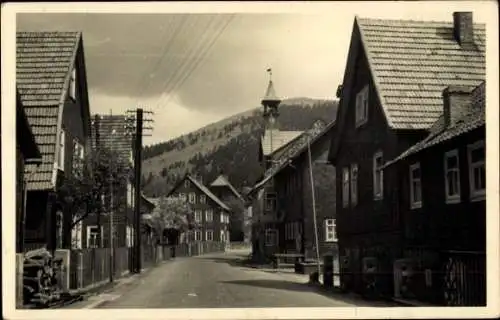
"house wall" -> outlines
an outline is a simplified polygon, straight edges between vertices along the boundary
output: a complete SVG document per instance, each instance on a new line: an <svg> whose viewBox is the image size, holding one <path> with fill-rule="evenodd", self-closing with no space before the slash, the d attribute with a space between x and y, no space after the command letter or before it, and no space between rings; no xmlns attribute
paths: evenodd
<svg viewBox="0 0 500 320"><path fill-rule="evenodd" d="M189 193L196 193L196 202L191 205L194 210L198 209L202 211L202 220L199 227L196 229L202 231L202 241L206 241L206 230L213 230L213 241L221 241L221 237L220 232L222 231L226 232L226 238L229 231L228 224L220 222L220 218L221 212L224 212L216 203L207 196L206 197L206 203L200 203L200 195L205 195L202 191L198 189L195 185L189 182L189 186L186 186L183 180L172 194L176 196L180 193L186 194L186 201L189 202ZM206 221L206 210L210 208L213 210L213 221Z"/></svg>
<svg viewBox="0 0 500 320"><path fill-rule="evenodd" d="M23 213L24 208L23 207L23 201L24 193L23 195L24 187L24 157L21 151L19 140L16 146L16 205L16 235L20 236L21 227L20 223ZM17 246L16 252L20 252L20 240L17 236L16 240Z"/></svg>
<svg viewBox="0 0 500 320"><path fill-rule="evenodd" d="M45 191L28 191L26 208L27 216L26 214L25 237L26 249L35 246L39 244L43 245L47 243L47 229L46 231L47 223L47 214L48 198L49 192Z"/></svg>
<svg viewBox="0 0 500 320"><path fill-rule="evenodd" d="M402 181L401 209L403 220L402 229L404 233L405 245L409 248L431 248L435 250L448 250L479 251L486 252L486 242L485 234L486 226L486 215L485 200L473 201L470 198L469 173L467 145L484 139L484 127L483 127L444 144L426 150L410 158L404 162L404 169L401 175ZM446 204L445 187L444 156L445 152L458 149L459 157L461 201L455 204ZM410 209L409 165L420 161L422 190L422 207L418 209Z"/></svg>
<svg viewBox="0 0 500 320"><path fill-rule="evenodd" d="M394 158L423 136L422 132L397 132L389 128L374 86L363 49L360 47L356 63L355 73L348 105L342 107L346 109L343 132L341 132L338 156L336 161L337 191L337 224L340 254L350 256L353 272L361 272L361 258L373 256L378 258L380 271L389 275L392 271L392 261L399 255L400 249L397 245L401 243L400 223L398 191L399 186L397 172L383 172L383 198L379 200L374 200L373 165L373 157L378 151L382 151L384 162ZM342 193L342 172L344 167L349 167L354 163L358 164L357 205L343 208ZM368 121L363 125L356 128L355 121L356 95L367 83L369 87L369 100ZM389 276L381 290L388 292L392 290L392 280ZM362 284L359 278L354 281L358 287Z"/></svg>

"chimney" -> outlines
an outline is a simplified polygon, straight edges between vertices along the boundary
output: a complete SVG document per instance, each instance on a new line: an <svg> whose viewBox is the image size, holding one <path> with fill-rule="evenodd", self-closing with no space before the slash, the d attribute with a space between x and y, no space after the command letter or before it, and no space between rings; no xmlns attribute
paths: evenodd
<svg viewBox="0 0 500 320"><path fill-rule="evenodd" d="M459 119L469 111L472 105L472 96L471 94L474 88L465 86L451 86L443 89L443 106L444 122L445 128L454 125L457 121Z"/></svg>
<svg viewBox="0 0 500 320"><path fill-rule="evenodd" d="M467 48L472 46L474 42L473 27L473 16L472 12L453 12L454 30L454 36L456 40L463 48Z"/></svg>

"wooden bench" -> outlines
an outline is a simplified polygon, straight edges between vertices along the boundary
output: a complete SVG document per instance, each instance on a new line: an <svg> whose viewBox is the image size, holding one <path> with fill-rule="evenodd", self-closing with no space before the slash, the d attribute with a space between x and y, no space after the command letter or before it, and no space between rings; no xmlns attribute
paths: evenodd
<svg viewBox="0 0 500 320"><path fill-rule="evenodd" d="M275 264L275 267L279 272L280 266L288 265L293 266L296 264L290 264L282 263L281 260L284 259L291 258L295 258L296 261L300 259L304 259L305 256L303 254L293 253L278 253L273 255Z"/></svg>

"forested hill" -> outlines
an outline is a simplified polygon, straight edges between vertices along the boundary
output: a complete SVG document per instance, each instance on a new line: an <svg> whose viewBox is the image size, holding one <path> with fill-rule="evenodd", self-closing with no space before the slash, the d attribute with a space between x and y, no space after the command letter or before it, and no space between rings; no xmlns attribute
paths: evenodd
<svg viewBox="0 0 500 320"><path fill-rule="evenodd" d="M230 178L232 184L238 189L254 184L262 172L258 162L258 154L260 139L264 131L264 121L261 108L257 108L230 117L169 141L144 148L143 174L143 183L145 193L150 196L159 196L168 192L179 178L187 172L200 174L207 183L215 179L221 170ZM280 106L280 114L277 121L278 128L282 130L307 130L313 122L319 119L329 122L335 119L338 104L337 100L321 100L305 98L295 98L284 100Z"/></svg>

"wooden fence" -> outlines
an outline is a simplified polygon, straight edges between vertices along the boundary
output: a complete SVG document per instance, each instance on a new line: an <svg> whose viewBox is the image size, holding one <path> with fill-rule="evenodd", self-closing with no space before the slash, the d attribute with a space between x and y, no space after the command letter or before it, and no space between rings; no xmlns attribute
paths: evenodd
<svg viewBox="0 0 500 320"><path fill-rule="evenodd" d="M65 269L69 270L69 289L72 290L87 288L108 282L110 280L111 270L113 270L113 278L117 279L132 271L132 266L133 248L124 247L114 248L113 262L111 259L111 253L110 248L95 248L76 250L70 252L69 266ZM164 245L143 245L141 249L141 267L146 268L153 267L157 263L177 257L183 257L196 256L209 253L222 252L225 250L225 244L217 242L197 242L188 244L180 244L176 246Z"/></svg>

